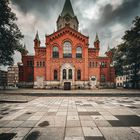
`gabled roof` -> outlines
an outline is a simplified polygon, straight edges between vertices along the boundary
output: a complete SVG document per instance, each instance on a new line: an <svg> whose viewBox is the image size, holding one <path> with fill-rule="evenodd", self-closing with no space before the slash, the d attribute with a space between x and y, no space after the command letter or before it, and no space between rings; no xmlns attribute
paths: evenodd
<svg viewBox="0 0 140 140"><path fill-rule="evenodd" d="M61 14L62 17L66 16L68 14L72 17L76 16L74 14L74 13L71 2L70 0L66 0L64 6L64 7Z"/></svg>
<svg viewBox="0 0 140 140"><path fill-rule="evenodd" d="M68 26L65 26L65 27L57 31L56 32L46 36L47 37L51 37L64 31L67 29L73 32L73 33L77 33L76 34L85 38L89 38L90 37L86 36L79 32Z"/></svg>

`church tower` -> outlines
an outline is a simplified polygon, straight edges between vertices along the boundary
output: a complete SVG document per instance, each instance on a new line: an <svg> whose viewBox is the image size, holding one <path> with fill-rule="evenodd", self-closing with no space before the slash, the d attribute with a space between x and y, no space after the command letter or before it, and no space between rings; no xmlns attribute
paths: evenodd
<svg viewBox="0 0 140 140"><path fill-rule="evenodd" d="M64 6L64 7L61 14L59 16L57 22L57 30L59 30L65 27L65 26L69 26L69 27L73 28L73 29L78 31L79 25L78 19L77 18L74 13L71 2L70 0L66 0Z"/></svg>

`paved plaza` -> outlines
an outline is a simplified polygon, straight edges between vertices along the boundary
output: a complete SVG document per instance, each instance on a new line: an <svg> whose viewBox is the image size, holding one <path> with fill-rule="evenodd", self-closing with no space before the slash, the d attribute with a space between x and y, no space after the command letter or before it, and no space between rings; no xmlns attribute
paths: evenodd
<svg viewBox="0 0 140 140"><path fill-rule="evenodd" d="M26 103L12 103L14 104L6 103L0 103L0 140L62 140L140 140L140 97L36 97Z"/></svg>

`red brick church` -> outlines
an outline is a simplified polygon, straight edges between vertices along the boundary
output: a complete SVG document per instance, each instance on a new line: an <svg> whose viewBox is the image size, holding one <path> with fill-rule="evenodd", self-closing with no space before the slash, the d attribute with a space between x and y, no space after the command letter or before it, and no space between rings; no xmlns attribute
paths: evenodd
<svg viewBox="0 0 140 140"><path fill-rule="evenodd" d="M109 49L106 53L106 57L99 57L100 45L100 41L97 33L96 36L93 47L89 48L89 37L84 35L79 32L79 22L73 10L70 0L66 0L64 7L62 11L57 20L57 31L49 35L46 35L45 47L41 47L40 44L41 44L38 33L36 35L34 40L34 44L35 56L28 55L28 51L26 49L22 54L22 64L19 65L20 70L19 73L20 85L28 86L32 84L34 88L43 88L50 89L54 88L67 89L74 89L95 88L101 86L110 86L114 85L115 81L115 73L114 68L112 65L112 54Z"/></svg>

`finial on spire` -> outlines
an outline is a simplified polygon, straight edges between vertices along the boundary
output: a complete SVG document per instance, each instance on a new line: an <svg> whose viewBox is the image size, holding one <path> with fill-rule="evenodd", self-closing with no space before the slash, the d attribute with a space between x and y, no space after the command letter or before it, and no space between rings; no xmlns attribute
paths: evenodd
<svg viewBox="0 0 140 140"><path fill-rule="evenodd" d="M107 52L110 51L110 45L108 43L108 47Z"/></svg>
<svg viewBox="0 0 140 140"><path fill-rule="evenodd" d="M99 37L97 31L96 33L95 42L99 41Z"/></svg>

